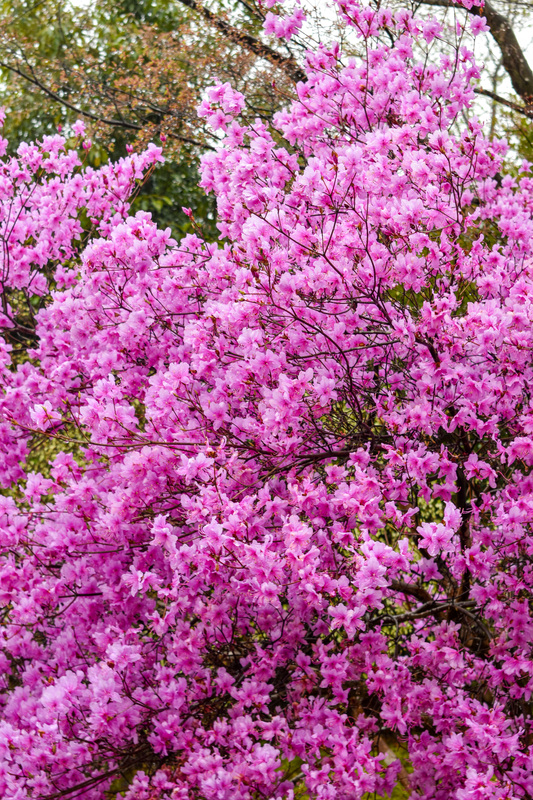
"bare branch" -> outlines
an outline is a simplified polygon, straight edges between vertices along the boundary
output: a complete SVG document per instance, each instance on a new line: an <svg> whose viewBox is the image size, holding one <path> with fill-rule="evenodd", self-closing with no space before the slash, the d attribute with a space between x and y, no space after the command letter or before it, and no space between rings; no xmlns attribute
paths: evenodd
<svg viewBox="0 0 533 800"><path fill-rule="evenodd" d="M29 74L14 66L6 62L0 61L0 66L18 75L41 90L45 94L56 101L79 114L95 121L104 123L111 126L117 127L121 127L134 130L142 130L140 125L123 120L104 118L76 106L42 83L33 73Z"/></svg>
<svg viewBox="0 0 533 800"><path fill-rule="evenodd" d="M284 56L275 50L251 35L238 29L219 16L208 9L198 0L177 0L181 3L199 14L225 36L229 40L245 48L259 57L263 58L284 71L293 81L304 81L305 73L292 56Z"/></svg>
<svg viewBox="0 0 533 800"><path fill-rule="evenodd" d="M497 11L490 2L486 2L482 8L475 6L467 10L470 14L481 15L485 17L492 36L498 45L502 55L502 64L510 78L514 91L524 100L527 109L533 106L533 71L527 60L508 19ZM419 0L423 5L465 9L453 0Z"/></svg>
<svg viewBox="0 0 533 800"><path fill-rule="evenodd" d="M472 600L461 602L457 602L453 600L443 601L437 601L433 600L415 609L411 612L396 614L386 613L380 614L371 621L375 624L385 621L390 621L398 624L423 618L431 615L439 617L443 610L452 609L456 609L459 613L469 608L474 608L478 605ZM470 612L469 616L473 616Z"/></svg>
<svg viewBox="0 0 533 800"><path fill-rule="evenodd" d="M426 589L415 584L410 584L398 581L395 581L390 584L391 589L416 598L426 603L430 603L434 602L434 599Z"/></svg>
<svg viewBox="0 0 533 800"><path fill-rule="evenodd" d="M117 119L104 117L91 112L73 104L41 82L33 72L29 73L25 72L19 68L6 62L0 61L0 66L18 75L41 90L44 94L48 96L65 107L91 120L113 127L119 127L130 130L141 131L142 126L124 119ZM167 135L172 138L185 143L204 148L206 145L188 137L177 134L170 131Z"/></svg>
<svg viewBox="0 0 533 800"><path fill-rule="evenodd" d="M497 103L501 104L509 108L518 113L522 114L528 118L533 119L533 108L519 105L519 104L504 98L492 91L480 88L475 88L474 91L477 94L489 97Z"/></svg>

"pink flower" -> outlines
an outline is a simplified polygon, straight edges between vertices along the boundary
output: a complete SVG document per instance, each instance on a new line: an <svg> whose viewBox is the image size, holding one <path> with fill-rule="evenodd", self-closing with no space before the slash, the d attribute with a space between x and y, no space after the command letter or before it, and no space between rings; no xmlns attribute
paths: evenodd
<svg viewBox="0 0 533 800"><path fill-rule="evenodd" d="M85 124L82 120L78 119L72 126L72 130L75 136L80 137L80 138L84 136L85 132Z"/></svg>
<svg viewBox="0 0 533 800"><path fill-rule="evenodd" d="M13 156L0 141L0 222L3 293L0 346L0 680L0 796L14 798L80 794L99 800L111 789L104 770L131 765L126 800L376 797L397 795L399 781L420 797L505 799L532 794L533 755L526 741L532 727L533 451L533 180L526 170L514 177L503 170L506 144L487 135L471 109L480 70L464 43L461 14L456 46L438 22L411 9L341 0L338 35L359 53L352 59L335 44L278 54L298 85L282 110L267 120L254 118L255 100L218 81L208 89L198 112L218 133L201 163L201 184L216 200L219 237L202 237L200 224L177 242L145 212L131 213L131 198L163 154L155 144L98 168L87 167L59 134L21 145ZM301 10L266 14L266 32L287 40L304 24ZM404 775L389 746L397 738L414 772ZM149 750L161 759L152 770ZM74 133L86 141L81 121Z"/></svg>
<svg viewBox="0 0 533 800"><path fill-rule="evenodd" d="M481 16L473 16L470 20L470 29L474 36L478 36L479 34L487 32L490 30L485 17Z"/></svg>
<svg viewBox="0 0 533 800"><path fill-rule="evenodd" d="M60 414L54 410L50 401L46 400L43 404L35 405L29 412L33 423L38 429L45 430L51 426L55 422L60 422L62 418Z"/></svg>
<svg viewBox="0 0 533 800"><path fill-rule="evenodd" d="M438 523L424 523L417 529L421 535L419 542L419 546L427 550L430 556L435 556L443 552L447 553L451 551L453 534L453 530L449 529L445 525Z"/></svg>

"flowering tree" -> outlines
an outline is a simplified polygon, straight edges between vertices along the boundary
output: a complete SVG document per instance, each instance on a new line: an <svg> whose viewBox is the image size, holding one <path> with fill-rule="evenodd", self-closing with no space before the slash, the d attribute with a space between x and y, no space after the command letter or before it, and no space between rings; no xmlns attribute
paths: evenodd
<svg viewBox="0 0 533 800"><path fill-rule="evenodd" d="M345 61L338 47L309 53L297 100L268 128L238 124L243 98L227 85L215 85L199 111L224 137L223 146L203 160L203 187L217 196L221 244L211 244L192 234L176 244L143 213L128 218L128 197L140 176L161 156L156 148L98 172L83 171L59 137L24 148L1 165L3 257L2 464L0 594L2 605L1 647L0 792L4 798L80 798L98 800L123 792L128 800L353 799L390 794L424 800L509 800L533 795L532 621L533 543L533 368L533 182L526 162L518 179L498 176L506 145L487 141L475 118L457 136L448 132L472 102L477 66L465 48L434 60L422 54L440 34L438 23L349 2L339 4L345 24L360 38L364 58ZM54 455L46 469L32 469L34 449L48 439ZM298 15L266 24L288 36L302 21Z"/></svg>

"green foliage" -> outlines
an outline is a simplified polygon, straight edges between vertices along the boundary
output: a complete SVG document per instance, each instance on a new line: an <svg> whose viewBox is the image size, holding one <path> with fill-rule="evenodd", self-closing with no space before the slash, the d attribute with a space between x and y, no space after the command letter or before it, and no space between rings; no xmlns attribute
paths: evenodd
<svg viewBox="0 0 533 800"><path fill-rule="evenodd" d="M132 211L142 210L150 212L159 226L163 228L170 227L174 236L179 237L191 232L192 222L182 211L183 207L191 208L195 219L206 239L212 241L218 237L218 231L215 224L216 212L215 202L213 196L208 196L198 188L199 175L197 162L190 158L172 159L158 168L144 185L132 206Z"/></svg>
<svg viewBox="0 0 533 800"><path fill-rule="evenodd" d="M211 24L177 0L107 0L89 5L72 3L67 0L0 0L0 101L7 113L4 131L14 153L21 141L37 140L62 128L66 134L75 120L84 116L94 146L82 155L88 165L95 167L124 155L128 146L141 150L152 140L158 145L162 136L166 161L141 189L133 209L148 211L162 228L170 227L175 238L191 231L191 221L182 213L182 207L191 207L196 224L208 241L217 238L214 201L198 187L199 155L214 144L202 121L197 118L196 108L215 75L230 82L246 96L249 117L269 119L291 92L291 80ZM259 4L224 0L209 3L210 12L248 34L260 36L264 13Z"/></svg>
<svg viewBox="0 0 533 800"><path fill-rule="evenodd" d="M23 0L7 0L0 4L3 20L0 26L0 105L7 109L3 133L9 141L9 151L14 154L21 142L41 139L62 129L64 133L90 103L87 95L91 87L105 99L106 90L117 91L112 82L127 77L136 76L142 93L142 70L150 56L147 52L142 25L154 25L163 33L176 30L183 21L184 14L179 4L158 0L149 1L124 0L118 4L105 2L87 8L72 6L60 0L46 0L37 4ZM133 209L149 211L160 226L170 227L176 237L189 231L191 223L181 210L183 206L191 207L197 222L209 240L216 237L214 203L198 186L198 149L193 147L180 150L167 147L168 159L141 189ZM127 145L134 142L139 129L116 126L108 127L96 126L93 146L82 154L85 164L95 167L125 155ZM72 108L63 105L44 91L46 86L60 99L71 104ZM7 63L16 65L21 73L36 83L5 67ZM156 127L154 134L146 136L159 144ZM124 113L118 112L117 119L125 119ZM35 53L34 63L29 59Z"/></svg>

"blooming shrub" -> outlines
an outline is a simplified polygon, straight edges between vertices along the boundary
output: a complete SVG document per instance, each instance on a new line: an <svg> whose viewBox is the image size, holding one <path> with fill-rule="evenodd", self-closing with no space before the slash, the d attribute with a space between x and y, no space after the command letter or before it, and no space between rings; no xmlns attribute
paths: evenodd
<svg viewBox="0 0 533 800"><path fill-rule="evenodd" d="M19 288L27 299L50 294L36 315L26 360L10 361L18 315L5 306L2 368L1 603L0 794L5 798L103 798L122 792L128 800L355 799L398 791L418 800L509 800L533 794L533 680L531 596L533 577L533 368L533 183L527 163L518 179L498 175L506 145L487 141L475 117L456 135L449 131L472 101L478 68L467 49L423 61L420 48L440 34L437 23L345 2L340 12L364 45L365 58L345 60L338 47L307 54L307 82L298 84L298 98L267 127L238 124L242 98L227 85L216 85L200 111L226 134L221 148L203 159L203 187L217 194L221 243L212 244L193 234L176 243L143 213L128 218L127 198L140 174L160 157L157 148L95 173L76 169L76 158L57 137L27 148L1 165L4 296ZM32 450L49 438L57 449L47 471L31 471ZM80 211L94 221L89 240L81 242Z"/></svg>

